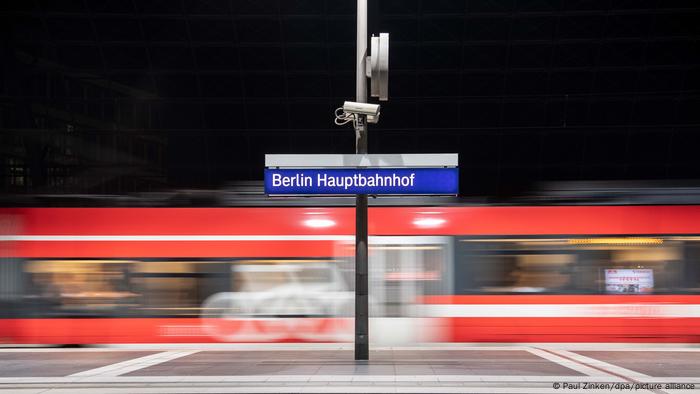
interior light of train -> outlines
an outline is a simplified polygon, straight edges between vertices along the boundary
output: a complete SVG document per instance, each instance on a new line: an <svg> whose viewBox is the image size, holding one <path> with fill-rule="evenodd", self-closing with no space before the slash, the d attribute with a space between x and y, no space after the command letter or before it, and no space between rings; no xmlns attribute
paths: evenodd
<svg viewBox="0 0 700 394"><path fill-rule="evenodd" d="M486 239L482 238L476 238L474 239L462 239L458 242L467 243L480 243L484 242L510 244L511 243L524 246L549 246L568 245L568 239L544 238L490 238Z"/></svg>
<svg viewBox="0 0 700 394"><path fill-rule="evenodd" d="M312 259L266 259L262 260L238 260L233 263L240 264L276 264L299 263L330 263L337 262L336 260L320 259L322 260Z"/></svg>
<svg viewBox="0 0 700 394"><path fill-rule="evenodd" d="M99 264L118 264L133 263L137 262L133 260L35 260L35 263L40 264Z"/></svg>
<svg viewBox="0 0 700 394"><path fill-rule="evenodd" d="M581 238L569 239L568 243L572 245L658 245L663 244L663 239L659 238L643 237L610 237L606 238Z"/></svg>
<svg viewBox="0 0 700 394"><path fill-rule="evenodd" d="M676 236L674 237L669 237L665 238L668 240L677 241L696 241L700 240L700 237L694 236Z"/></svg>
<svg viewBox="0 0 700 394"><path fill-rule="evenodd" d="M369 249L374 250L438 250L443 249L439 246L371 246L370 244Z"/></svg>
<svg viewBox="0 0 700 394"><path fill-rule="evenodd" d="M328 219L309 219L304 221L304 224L309 227L316 228L325 228L334 226L336 223L335 221Z"/></svg>
<svg viewBox="0 0 700 394"><path fill-rule="evenodd" d="M439 218L421 218L413 220L413 224L419 227L428 228L439 227L443 225L446 221L445 219Z"/></svg>

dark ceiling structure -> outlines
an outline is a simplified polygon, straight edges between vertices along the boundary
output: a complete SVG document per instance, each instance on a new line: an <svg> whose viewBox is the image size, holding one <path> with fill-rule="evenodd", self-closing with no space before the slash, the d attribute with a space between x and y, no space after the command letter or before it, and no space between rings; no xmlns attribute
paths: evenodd
<svg viewBox="0 0 700 394"><path fill-rule="evenodd" d="M4 22L0 111L0 171L4 193L122 194L183 189L221 189L232 182L261 179L265 153L354 153L354 131L333 125L333 110L354 97L355 1L351 0L26 0L2 3ZM391 33L389 102L383 103L381 122L369 128L369 153L414 153L459 152L462 195L501 198L520 194L542 181L665 180L700 178L700 2L665 0L652 1L370 0L369 31Z"/></svg>

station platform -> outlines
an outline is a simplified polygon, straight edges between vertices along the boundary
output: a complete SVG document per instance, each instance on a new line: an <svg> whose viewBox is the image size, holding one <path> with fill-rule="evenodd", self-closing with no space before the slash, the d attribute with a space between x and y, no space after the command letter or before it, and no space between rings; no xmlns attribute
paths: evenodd
<svg viewBox="0 0 700 394"><path fill-rule="evenodd" d="M376 347L371 350L369 361L354 361L352 345L309 344L249 345L140 345L80 348L0 348L0 393L312 393L337 393L356 392L379 393L611 393L622 392L649 393L700 393L700 347L691 345L609 344L456 345L436 345L405 347Z"/></svg>

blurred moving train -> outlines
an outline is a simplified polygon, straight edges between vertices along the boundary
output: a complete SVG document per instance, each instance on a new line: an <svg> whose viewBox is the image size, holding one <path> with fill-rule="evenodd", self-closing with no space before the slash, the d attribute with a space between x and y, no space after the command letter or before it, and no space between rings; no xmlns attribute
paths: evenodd
<svg viewBox="0 0 700 394"><path fill-rule="evenodd" d="M0 208L0 343L83 344L106 343L352 341L354 208L342 207L240 207L236 208ZM371 339L377 343L430 342L700 342L700 205L624 205L620 206L426 206L372 207L369 212L370 258Z"/></svg>

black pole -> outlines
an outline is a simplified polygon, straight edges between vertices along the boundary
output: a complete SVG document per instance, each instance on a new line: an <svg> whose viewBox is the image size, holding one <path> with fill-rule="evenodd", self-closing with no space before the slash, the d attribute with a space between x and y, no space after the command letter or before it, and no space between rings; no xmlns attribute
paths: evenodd
<svg viewBox="0 0 700 394"><path fill-rule="evenodd" d="M355 360L369 360L368 286L368 202L366 194L358 194L356 198L355 263ZM367 0L357 0L357 24L356 89L356 101L362 103L367 102L367 83L365 71L365 62L367 47ZM368 134L366 116L358 114L354 123L356 138L356 154L368 154L367 144Z"/></svg>
<svg viewBox="0 0 700 394"><path fill-rule="evenodd" d="M355 261L355 360L369 360L369 331L368 323L369 319L368 290L368 195L359 193L356 198ZM360 115L358 121L356 128L356 153L361 154L367 154L367 130L366 119L364 115Z"/></svg>

